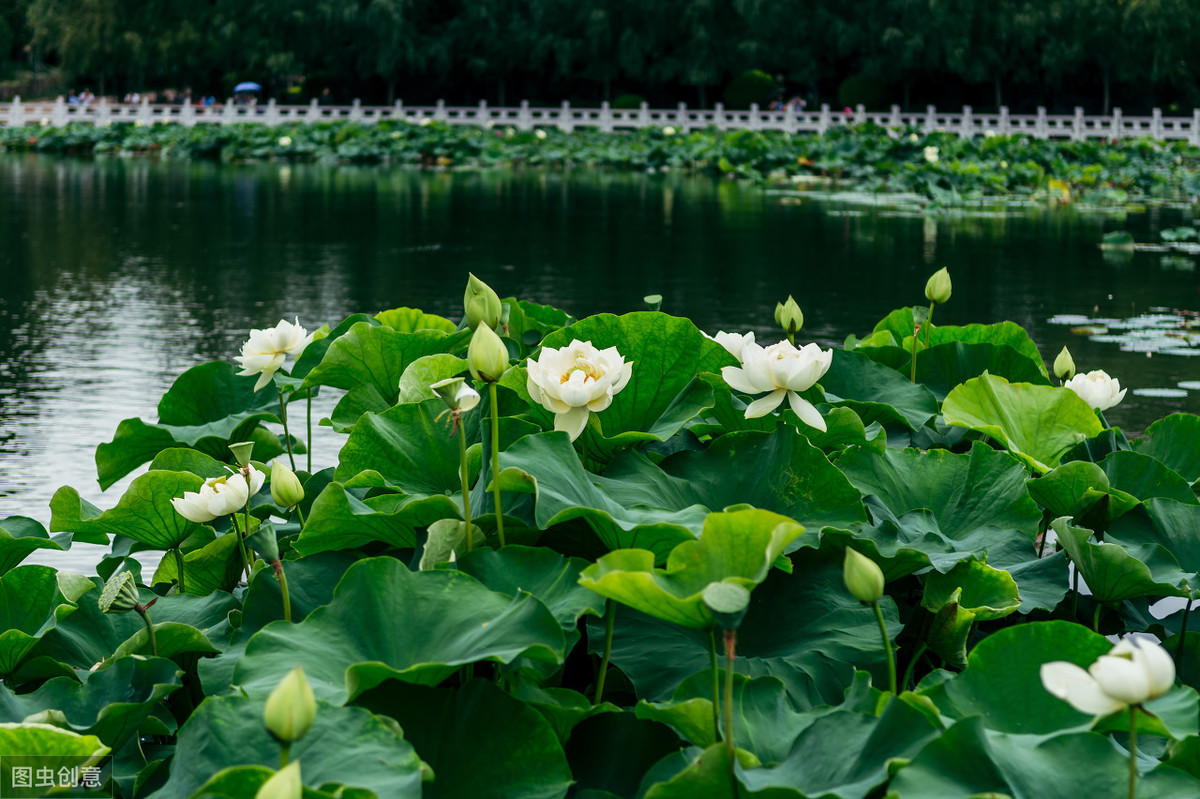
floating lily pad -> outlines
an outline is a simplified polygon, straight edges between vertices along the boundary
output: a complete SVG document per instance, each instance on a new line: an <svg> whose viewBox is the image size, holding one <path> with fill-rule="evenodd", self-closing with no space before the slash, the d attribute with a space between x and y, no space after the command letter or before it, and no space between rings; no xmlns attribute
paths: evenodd
<svg viewBox="0 0 1200 799"><path fill-rule="evenodd" d="M1131 390L1131 393L1138 396L1161 398L1176 398L1185 397L1189 394L1186 390L1173 388L1137 388ZM1200 354L1199 350L1196 354Z"/></svg>

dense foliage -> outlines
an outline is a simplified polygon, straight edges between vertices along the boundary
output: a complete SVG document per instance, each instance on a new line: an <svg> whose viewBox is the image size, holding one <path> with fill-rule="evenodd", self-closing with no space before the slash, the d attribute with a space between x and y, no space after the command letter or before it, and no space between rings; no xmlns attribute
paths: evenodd
<svg viewBox="0 0 1200 799"><path fill-rule="evenodd" d="M270 127L252 124L229 126L134 125L0 128L0 150L69 154L126 155L146 154L170 158L206 158L227 161L266 160L374 163L385 162L435 168L537 167L590 167L630 170L676 170L740 177L787 187L839 186L875 192L909 192L944 206L990 198L1115 205L1146 198L1188 199L1200 196L1200 150L1182 142L1157 142L1141 139L1075 142L1039 140L1024 136L992 136L963 139L953 135L890 130L870 124L836 128L822 136L750 131L724 132L710 130L681 133L670 127L607 134L584 128L567 134L551 128L523 132L511 128L385 122L380 124L332 123Z"/></svg>
<svg viewBox="0 0 1200 799"><path fill-rule="evenodd" d="M656 311L573 319L560 310L494 294L473 280L463 324L408 308L352 316L313 335L286 323L253 334L238 359L189 368L160 401L158 421L127 419L95 455L103 487L150 464L106 510L64 486L52 498L50 532L23 516L0 520L0 587L8 630L0 639L0 719L7 753L36 745L49 756L114 754L111 777L121 797L251 797L280 764L281 741L312 796L465 797L882 797L997 795L1040 798L1126 795L1132 761L1140 797L1185 797L1200 793L1200 634L1188 629L1188 610L1198 591L1200 416L1171 414L1131 441L1098 412L1124 396L1106 375L1081 375L1096 391L1057 385L1028 335L1016 324L934 326L925 306L899 308L841 349L762 347L737 334L708 338L687 319ZM1044 664L1088 666L1128 633L1157 635L1156 688L1130 688L1095 718L1048 692ZM311 392L341 393L326 423L345 437L335 466L311 472L297 425ZM35 549L65 549L74 539L110 546L92 578L19 562ZM792 300L776 309L777 322L802 342L802 310ZM186 498L227 492L244 473L254 488L221 505ZM950 277L942 271L925 288L931 302L952 302ZM293 451L300 484L278 466L264 485L265 460L288 462ZM152 575L141 568L142 553L167 553ZM1156 615L1150 606L1166 597L1179 604ZM289 672L301 664L313 696Z"/></svg>
<svg viewBox="0 0 1200 799"><path fill-rule="evenodd" d="M662 102L710 105L740 73L754 68L782 77L788 93L831 104L880 103L1032 107L1037 104L1068 110L1076 104L1104 113L1114 104L1130 110L1198 104L1194 58L1200 43L1200 20L1194 0L785 0L770 3L741 0L588 0L326 0L210 0L184 3L161 0L0 0L0 66L57 64L74 87L112 94L170 87L225 97L238 80L257 79L276 97L293 87L304 100L330 87L338 99L475 102L600 100L631 92Z"/></svg>

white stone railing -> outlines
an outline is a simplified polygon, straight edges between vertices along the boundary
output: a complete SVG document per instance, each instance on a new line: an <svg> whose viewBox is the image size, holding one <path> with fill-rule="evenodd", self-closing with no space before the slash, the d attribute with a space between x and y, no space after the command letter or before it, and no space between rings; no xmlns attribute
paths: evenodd
<svg viewBox="0 0 1200 799"><path fill-rule="evenodd" d="M378 122L382 120L404 120L415 124L430 119L455 125L510 126L524 131L541 127L570 131L580 127L608 131L670 126L679 131L712 128L719 130L766 130L820 134L841 125L871 122L890 128L948 132L964 137L991 134L1021 134L1041 139L1108 139L1143 137L1159 140L1185 140L1200 146L1200 108L1189 117L1164 117L1158 108L1149 117L1125 117L1119 108L1104 116L1088 116L1078 107L1073 115L1048 115L1043 107L1032 115L1012 115L1003 106L998 114L978 114L965 105L961 112L941 112L931 105L923 113L902 113L897 105L888 112L868 112L861 106L851 113L835 112L826 104L816 111L773 111L751 106L751 110L731 111L718 104L711 110L689 109L683 102L673 109L651 109L645 104L634 110L617 110L604 103L598 108L572 108L566 101L560 107L536 108L523 101L518 107L492 107L481 101L477 106L451 107L440 101L434 106L405 106L401 101L389 106L363 106L356 100L349 106L277 105L274 100L255 105L236 105L231 102L211 106L131 104L110 104L103 100L78 106L63 101L24 103L18 97L10 103L0 103L0 126L44 125L60 127L76 122L102 126L123 121L143 124L176 123L181 125L255 123L270 125L332 121Z"/></svg>

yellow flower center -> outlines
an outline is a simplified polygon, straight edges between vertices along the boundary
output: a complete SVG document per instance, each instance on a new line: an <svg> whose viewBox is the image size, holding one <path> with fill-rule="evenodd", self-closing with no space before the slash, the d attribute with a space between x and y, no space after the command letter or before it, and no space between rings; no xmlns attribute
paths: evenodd
<svg viewBox="0 0 1200 799"><path fill-rule="evenodd" d="M583 359L577 359L575 366L571 369L564 373L560 379L560 383L564 383L568 382L573 374L578 373L583 374L585 380L590 377L594 380L599 380L600 373L595 369L594 365Z"/></svg>

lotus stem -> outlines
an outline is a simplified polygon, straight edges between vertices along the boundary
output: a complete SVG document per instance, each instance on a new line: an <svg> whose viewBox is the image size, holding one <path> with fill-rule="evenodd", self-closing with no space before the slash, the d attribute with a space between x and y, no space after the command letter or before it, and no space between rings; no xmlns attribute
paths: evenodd
<svg viewBox="0 0 1200 799"><path fill-rule="evenodd" d="M184 559L183 554L178 546L172 549L177 569L177 580L178 592L181 594L185 593L184 574Z"/></svg>
<svg viewBox="0 0 1200 799"><path fill-rule="evenodd" d="M473 542L468 465L467 447L465 429L461 422L457 424L459 436L460 473L463 497L463 510L466 533L466 549L469 554L472 550Z"/></svg>
<svg viewBox="0 0 1200 799"><path fill-rule="evenodd" d="M302 528L305 523L304 515L301 508L299 504L295 505L295 510L299 518L299 522Z"/></svg>
<svg viewBox="0 0 1200 799"><path fill-rule="evenodd" d="M1128 788L1128 799L1135 799L1136 795L1137 775L1137 721L1138 705L1129 705L1129 765Z"/></svg>
<svg viewBox="0 0 1200 799"><path fill-rule="evenodd" d="M1192 600L1188 598L1184 608L1179 635L1180 640L1177 645L1176 654L1175 658L1177 671L1182 672L1183 668L1185 648L1185 642L1190 612L1192 605Z"/></svg>
<svg viewBox="0 0 1200 799"><path fill-rule="evenodd" d="M285 442L290 464L290 468L295 472L296 467L289 429L287 420L286 403L284 392L279 390L280 416L284 431Z"/></svg>
<svg viewBox="0 0 1200 799"><path fill-rule="evenodd" d="M593 704L599 704L602 700L607 671L610 663L613 635L615 623L616 603L611 599L607 599L605 615L605 637L604 650L598 675Z"/></svg>
<svg viewBox="0 0 1200 799"><path fill-rule="evenodd" d="M287 580L282 564L280 560L275 560L272 564L273 569L280 586L283 612L285 621L290 622L292 619L290 598Z"/></svg>
<svg viewBox="0 0 1200 799"><path fill-rule="evenodd" d="M910 381L916 383L916 358L917 342L919 331L919 323L916 322L914 314L914 330L911 348Z"/></svg>
<svg viewBox="0 0 1200 799"><path fill-rule="evenodd" d="M932 317L936 303L931 302L929 308L924 325L925 335L925 340L924 345L927 350L929 348L930 332L932 325Z"/></svg>
<svg viewBox="0 0 1200 799"><path fill-rule="evenodd" d="M871 603L873 607L882 638L888 667L889 687L892 694L898 694L897 687L897 680L895 659L892 644L887 632L885 621L878 600Z"/></svg>
<svg viewBox="0 0 1200 799"><path fill-rule="evenodd" d="M729 768L731 794L735 799L738 795L738 784L735 772L736 754L734 742L732 719L733 713L733 679L735 671L734 663L736 654L736 630L724 630L724 637L726 664L724 708L724 735Z"/></svg>
<svg viewBox="0 0 1200 799"><path fill-rule="evenodd" d="M717 652L715 632L715 627L710 627L709 631L710 645L710 666L712 677L712 708L714 741L720 738L720 689Z"/></svg>
<svg viewBox="0 0 1200 799"><path fill-rule="evenodd" d="M236 512L231 515L231 521L238 544L242 559L248 586L251 577L250 564L245 541L237 521L237 514ZM249 523L247 518L247 533ZM247 517L249 515L247 510Z"/></svg>
<svg viewBox="0 0 1200 799"><path fill-rule="evenodd" d="M280 765L279 769L281 770L287 766L289 762L290 752L290 743L286 742L280 742Z"/></svg>
<svg viewBox="0 0 1200 799"><path fill-rule="evenodd" d="M150 647L152 656L158 657L156 638L154 628L148 613L149 604L145 606L139 605L135 605L135 609L142 617L147 630Z"/></svg>
<svg viewBox="0 0 1200 799"><path fill-rule="evenodd" d="M492 478L498 538L502 548L506 545L505 539L499 480L499 416L496 383L492 381L488 383L489 399L491 410Z"/></svg>
<svg viewBox="0 0 1200 799"><path fill-rule="evenodd" d="M312 388L310 388L306 394L307 414L306 463L306 470L311 476L312 472L312 457L313 443L312 420Z"/></svg>
<svg viewBox="0 0 1200 799"><path fill-rule="evenodd" d="M928 648L927 644L922 642L917 649L906 669L900 684L907 689L918 661Z"/></svg>
<svg viewBox="0 0 1200 799"><path fill-rule="evenodd" d="M253 561L247 541L251 532L251 527L249 505L249 499L244 509L245 515L245 523L244 538L241 539L241 544L243 548L243 554L248 586L252 577L252 569Z"/></svg>
<svg viewBox="0 0 1200 799"><path fill-rule="evenodd" d="M1092 625L1093 631L1099 633L1099 626L1102 607L1102 603L1097 602L1093 615L1093 623Z"/></svg>

